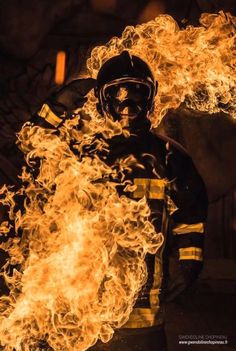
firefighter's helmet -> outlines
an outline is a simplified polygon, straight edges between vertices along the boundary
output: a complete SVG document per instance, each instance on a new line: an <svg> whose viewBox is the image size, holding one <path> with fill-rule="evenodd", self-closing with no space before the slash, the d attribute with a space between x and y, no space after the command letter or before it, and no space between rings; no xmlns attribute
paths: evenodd
<svg viewBox="0 0 236 351"><path fill-rule="evenodd" d="M95 94L98 99L98 103L97 105L99 113L111 115L115 119L120 119L125 116L131 119L134 119L141 115L144 116L148 116L153 109L155 96L157 91L157 84L150 68L148 64L140 58L131 54L127 51L123 51L120 55L115 56L106 61L102 66L98 73Z"/></svg>

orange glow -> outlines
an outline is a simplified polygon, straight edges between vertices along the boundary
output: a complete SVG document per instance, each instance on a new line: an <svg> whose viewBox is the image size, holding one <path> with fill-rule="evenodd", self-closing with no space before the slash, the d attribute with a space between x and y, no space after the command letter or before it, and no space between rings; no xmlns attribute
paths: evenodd
<svg viewBox="0 0 236 351"><path fill-rule="evenodd" d="M157 1L149 1L149 2L144 9L139 17L139 23L144 23L154 19L159 15L165 12L166 4L165 6L165 1L160 1L155 0Z"/></svg>
<svg viewBox="0 0 236 351"><path fill-rule="evenodd" d="M66 58L66 53L63 51L59 51L57 54L56 60L55 75L55 83L59 85L63 84L65 80L65 76Z"/></svg>
<svg viewBox="0 0 236 351"><path fill-rule="evenodd" d="M117 5L117 0L91 0L91 5L93 10L97 12L102 12L109 13L114 11Z"/></svg>

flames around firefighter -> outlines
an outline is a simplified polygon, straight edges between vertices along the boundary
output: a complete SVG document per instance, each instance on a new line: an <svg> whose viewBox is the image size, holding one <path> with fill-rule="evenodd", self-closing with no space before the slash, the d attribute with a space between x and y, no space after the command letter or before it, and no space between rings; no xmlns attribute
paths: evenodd
<svg viewBox="0 0 236 351"><path fill-rule="evenodd" d="M41 341L45 341L53 350L84 351L101 339L105 343L111 338L115 329L121 327L128 319L138 293L146 278L145 256L147 252L155 253L162 243L162 234L156 232L149 219L149 210L145 198L136 201L117 194L116 185L135 158L129 157L115 166L108 167L99 157L97 152L107 148L106 142L96 139L96 134L101 133L107 138L117 134L129 132L117 121L105 120L96 112L94 96L92 92L84 109L77 111L77 116L61 127L58 133L28 124L24 126L19 135L19 145L25 153L28 166L22 172L22 189L16 194L4 186L1 190L1 203L9 209L9 221L1 224L0 231L6 237L11 230L15 232L15 237L4 242L0 247L8 252L9 258L3 268L2 274L9 289L9 295L0 297L0 343L5 351L38 350ZM152 119L153 126L157 125L169 108L177 108L183 101L191 108L212 113L221 110L235 116L235 17L221 13L217 15L203 14L200 27L181 30L170 16L159 16L155 20L139 26L126 28L121 38L114 38L105 46L95 48L87 64L92 76L96 77L97 71L106 60L125 49L139 56L149 63L160 86ZM24 198L24 208L18 211L14 201ZM132 183L125 183L126 190L132 190ZM74 128L79 124L81 128Z"/></svg>

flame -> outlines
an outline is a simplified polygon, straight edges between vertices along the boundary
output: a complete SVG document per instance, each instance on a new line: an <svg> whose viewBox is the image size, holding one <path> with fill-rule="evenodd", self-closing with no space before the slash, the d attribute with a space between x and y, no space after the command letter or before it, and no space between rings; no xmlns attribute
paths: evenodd
<svg viewBox="0 0 236 351"><path fill-rule="evenodd" d="M28 166L22 172L22 188L16 193L4 186L0 191L0 202L8 208L9 220L1 224L0 233L6 235L14 229L17 236L2 243L0 247L8 252L9 258L3 268L2 274L9 289L9 295L0 297L0 343L4 351L35 351L46 345L55 350L82 351L95 344L98 339L106 342L111 339L115 329L121 327L128 319L138 293L146 279L146 266L143 260L147 252L155 253L163 241L162 233L157 233L149 219L150 212L145 199L135 201L125 196L118 196L116 184L123 184L126 190L135 190L132 183L127 182L124 175L136 160L132 155L109 167L98 156L108 148L105 139L121 133L128 136L129 132L121 122L105 119L96 112L96 100L92 93L83 110L79 110L77 116L55 132L26 124L19 134L19 145L25 153ZM159 16L153 21L135 27L127 27L121 38L114 38L105 46L95 48L88 62L89 71L94 77L104 61L125 49L141 57L149 63L159 83L159 90L152 119L153 126L157 125L169 108L177 108L183 102L189 107L202 111L213 112L221 110L235 116L235 17L221 13L217 15L204 14L201 18L202 27L195 28L190 26L181 31L170 16ZM24 197L24 209L20 211L14 203ZM106 138L97 138L98 133Z"/></svg>
<svg viewBox="0 0 236 351"><path fill-rule="evenodd" d="M236 39L236 18L230 14L221 12L217 14L202 14L200 20L201 26L197 27L189 26L185 29L180 29L174 19L167 15L160 15L154 20L134 27L128 25L120 38L116 37L105 45L94 48L87 63L91 76L96 77L98 71L105 61L125 50L140 57L149 64L159 85L158 93L155 103L155 111L151 118L153 127L157 126L168 110L178 108L183 102L189 108L210 113L222 111L236 118L236 77L235 73L236 63L235 47Z"/></svg>
<svg viewBox="0 0 236 351"><path fill-rule="evenodd" d="M147 252L155 252L162 242L162 235L156 233L152 224L148 221L149 211L145 199L138 202L123 196L119 197L116 189L118 170L109 167L95 155L80 158L71 151L66 140L69 136L72 141L71 130L64 126L59 137L52 131L26 125L18 137L28 151L27 160L31 165L40 160L41 164L38 175L31 176L25 169L22 176L24 184L25 206L24 212L18 215L22 233L21 238L16 238L2 244L2 248L9 252L10 258L5 266L4 276L10 290L10 295L1 298L0 336L1 344L5 350L36 350L42 340L46 340L47 344L54 350L85 350L99 339L106 343L112 336L114 328L118 328L127 321L137 295L146 278L146 268L143 260ZM10 192L4 203L9 203L12 212L12 195ZM84 135L84 140L80 141L84 147L88 142L88 135ZM128 165L124 161L119 172L123 172ZM8 273L13 262L16 267L12 274Z"/></svg>

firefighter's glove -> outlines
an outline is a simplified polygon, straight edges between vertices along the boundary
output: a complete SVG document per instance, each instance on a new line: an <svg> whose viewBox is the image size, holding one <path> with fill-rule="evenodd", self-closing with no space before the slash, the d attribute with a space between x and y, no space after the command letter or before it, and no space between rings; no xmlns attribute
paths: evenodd
<svg viewBox="0 0 236 351"><path fill-rule="evenodd" d="M95 85L95 80L91 78L87 78L81 79L74 80L49 97L46 102L49 106L52 111L59 117L63 117L67 118L71 116L74 111L79 108L82 107L87 100L86 96L89 92Z"/></svg>
<svg viewBox="0 0 236 351"><path fill-rule="evenodd" d="M191 286L198 277L202 269L203 265L201 261L189 260L180 260L179 263L178 271L173 278L169 281L167 294L165 298L165 301L169 302L174 300L181 294L190 288Z"/></svg>

